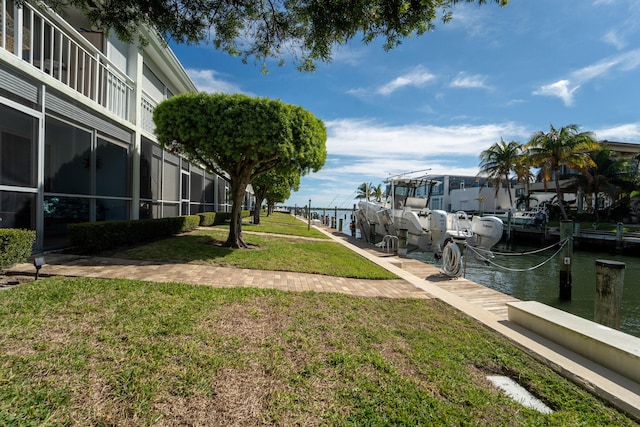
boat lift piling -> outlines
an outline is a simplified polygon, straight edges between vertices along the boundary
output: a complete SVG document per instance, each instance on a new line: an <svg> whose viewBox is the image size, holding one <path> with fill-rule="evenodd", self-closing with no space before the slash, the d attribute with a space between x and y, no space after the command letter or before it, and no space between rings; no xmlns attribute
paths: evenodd
<svg viewBox="0 0 640 427"><path fill-rule="evenodd" d="M596 294L594 314L594 321L603 325L619 330L620 328L620 312L623 292L625 263L621 262L605 260L596 260Z"/></svg>
<svg viewBox="0 0 640 427"><path fill-rule="evenodd" d="M561 220L560 225L560 240L563 241L566 239L561 255L559 259L560 263L559 274L559 298L562 300L569 301L571 300L572 286L572 280L571 276L572 270L573 246L573 220Z"/></svg>
<svg viewBox="0 0 640 427"><path fill-rule="evenodd" d="M623 240L623 223L619 222L617 223L616 232L616 237L615 252L618 253L622 253L624 245Z"/></svg>

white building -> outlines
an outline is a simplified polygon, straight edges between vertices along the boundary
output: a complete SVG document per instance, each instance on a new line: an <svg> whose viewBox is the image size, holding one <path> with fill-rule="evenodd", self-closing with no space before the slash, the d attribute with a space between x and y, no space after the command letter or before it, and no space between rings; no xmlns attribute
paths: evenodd
<svg viewBox="0 0 640 427"><path fill-rule="evenodd" d="M27 2L19 5L15 0L0 0L0 227L24 228L37 230L36 252L65 246L67 225L74 222L167 217L207 211L228 211L229 182L161 149L154 135L152 112L156 105L174 94L198 90L174 54L153 31L141 30L150 43L143 48L135 44L127 44L91 29L90 23L76 10L65 10L64 17Z"/></svg>
<svg viewBox="0 0 640 427"><path fill-rule="evenodd" d="M516 196L513 188L507 189L505 185L499 191L497 195L495 190L485 178L470 176L457 176L444 175L440 176L429 176L429 178L440 183L433 187L429 208L432 209L441 209L450 212L461 210L465 211L489 213L504 211L510 208L509 195L507 191L510 191L515 204ZM425 188L417 195L422 196L426 196L427 189Z"/></svg>

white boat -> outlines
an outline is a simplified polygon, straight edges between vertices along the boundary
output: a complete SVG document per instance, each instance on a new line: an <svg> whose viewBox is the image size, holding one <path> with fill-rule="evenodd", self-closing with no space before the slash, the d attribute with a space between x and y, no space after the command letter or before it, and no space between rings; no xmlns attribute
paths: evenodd
<svg viewBox="0 0 640 427"><path fill-rule="evenodd" d="M501 219L505 224L510 218L511 224L525 227L528 226L533 226L540 227L547 221L548 213L545 206L542 205L528 210L516 210L509 215L509 212L499 214L495 214L495 216Z"/></svg>
<svg viewBox="0 0 640 427"><path fill-rule="evenodd" d="M441 256L448 242L452 241L459 244L465 244L482 249L489 250L503 237L503 221L495 216L472 216L463 211L449 213L443 210L432 210L428 208L432 188L439 183L426 177L412 178L397 177L386 180L387 188L384 198L377 201L366 200L360 201L356 214L357 224L364 239L369 242L374 243L385 236L404 238L404 230L406 230L407 250L429 251ZM424 189L427 197L417 197L418 189Z"/></svg>

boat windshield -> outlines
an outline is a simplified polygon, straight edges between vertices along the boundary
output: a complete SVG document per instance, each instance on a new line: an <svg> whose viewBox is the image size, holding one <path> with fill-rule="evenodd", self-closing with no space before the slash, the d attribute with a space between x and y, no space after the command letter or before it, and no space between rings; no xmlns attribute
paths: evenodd
<svg viewBox="0 0 640 427"><path fill-rule="evenodd" d="M427 206L430 199L433 186L440 183L439 181L435 181L425 177L420 178L401 178L385 181L387 182L386 191L386 196L398 201L405 202L407 197L416 198L420 192L420 197L427 198Z"/></svg>

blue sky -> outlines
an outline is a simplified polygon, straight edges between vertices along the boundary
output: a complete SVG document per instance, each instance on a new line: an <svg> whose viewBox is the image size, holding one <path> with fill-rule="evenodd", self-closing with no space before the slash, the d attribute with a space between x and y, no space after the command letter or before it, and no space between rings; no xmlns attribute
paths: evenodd
<svg viewBox="0 0 640 427"><path fill-rule="evenodd" d="M261 74L261 63L243 64L240 59L215 51L211 45L194 46L172 45L174 51L200 90L211 92L240 93L277 99L302 106L324 121L328 132L326 164L320 172L303 177L300 189L285 204L303 206L311 199L314 207L352 207L356 188L363 182L381 183L388 175L429 168L432 175L451 174L475 175L478 171L479 153L501 139L526 143L534 132L575 123L584 131L593 131L598 139L640 143L640 2L633 0L511 0L507 6L464 4L455 6L453 22L437 25L434 32L404 40L400 46L389 52L383 50L379 41L365 46L357 40L335 49L331 64L319 63L315 73L300 73L291 60L282 67L268 62L269 74Z"/></svg>

